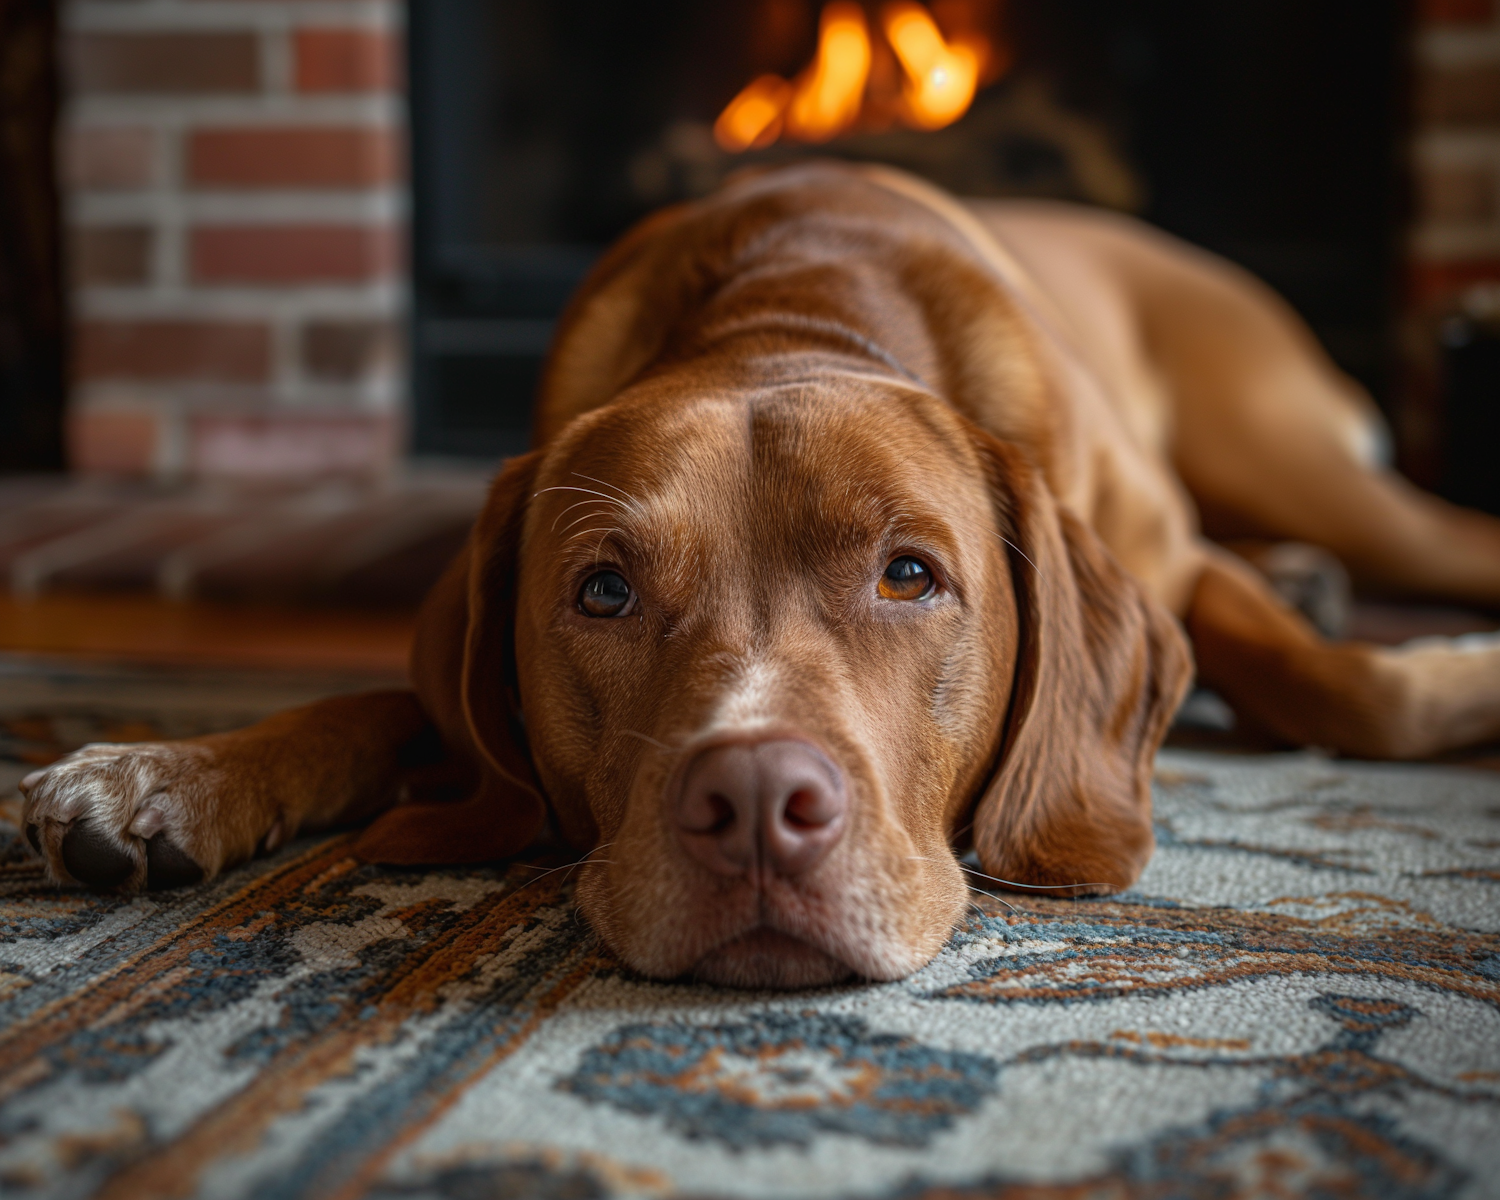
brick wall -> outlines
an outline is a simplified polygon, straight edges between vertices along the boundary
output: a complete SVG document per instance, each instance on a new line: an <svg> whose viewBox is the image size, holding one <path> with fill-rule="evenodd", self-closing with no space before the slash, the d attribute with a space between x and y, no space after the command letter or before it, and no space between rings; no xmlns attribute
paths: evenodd
<svg viewBox="0 0 1500 1200"><path fill-rule="evenodd" d="M63 0L65 73L70 97L63 132L75 322L70 455L76 468L134 473L255 476L382 471L399 453L403 378L397 334L404 301L402 228L404 208L399 6L392 0Z"/></svg>
<svg viewBox="0 0 1500 1200"><path fill-rule="evenodd" d="M1437 477L1441 419L1438 332L1442 319L1457 309L1471 288L1500 285L1500 4L1495 0L1422 0L1415 54L1415 122L1412 151L1415 210L1410 239L1408 306L1403 352L1411 373L1400 435L1408 470L1426 483Z"/></svg>

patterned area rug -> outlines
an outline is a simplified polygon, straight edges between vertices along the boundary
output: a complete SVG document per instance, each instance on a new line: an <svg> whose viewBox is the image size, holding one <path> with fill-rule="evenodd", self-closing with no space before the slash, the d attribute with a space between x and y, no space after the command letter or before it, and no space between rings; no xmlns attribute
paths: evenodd
<svg viewBox="0 0 1500 1200"><path fill-rule="evenodd" d="M573 914L565 871L543 862L424 872L360 867L347 856L348 836L304 841L204 888L129 900L49 890L14 835L15 798L6 801L0 882L0 1193L14 1197L407 1198L779 1197L1022 1198L1475 1197L1500 1195L1500 776L1447 768L1374 767L1304 755L1239 757L1164 751L1157 770L1159 851L1135 891L1109 900L974 897L972 917L930 967L901 983L765 995L643 981L614 964ZM0 662L0 792L26 768L82 741L221 727L349 681L74 672Z"/></svg>

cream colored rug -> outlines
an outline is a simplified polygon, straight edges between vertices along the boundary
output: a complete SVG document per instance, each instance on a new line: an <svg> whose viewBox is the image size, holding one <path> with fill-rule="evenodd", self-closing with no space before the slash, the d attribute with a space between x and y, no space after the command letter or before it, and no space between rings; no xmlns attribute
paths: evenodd
<svg viewBox="0 0 1500 1200"><path fill-rule="evenodd" d="M1360 765L1305 755L1234 757L1167 751L1158 762L1158 853L1135 890L1107 901L976 896L971 918L932 965L901 983L765 995L645 982L618 968L570 908L565 871L543 874L546 864L415 872L355 865L343 836L303 842L201 889L130 899L49 890L9 824L0 873L0 1192L9 1197L570 1197L1212 1198L1500 1196L1500 776L1452 769ZM351 681L82 672L0 663L0 791L26 768L82 741L219 727Z"/></svg>

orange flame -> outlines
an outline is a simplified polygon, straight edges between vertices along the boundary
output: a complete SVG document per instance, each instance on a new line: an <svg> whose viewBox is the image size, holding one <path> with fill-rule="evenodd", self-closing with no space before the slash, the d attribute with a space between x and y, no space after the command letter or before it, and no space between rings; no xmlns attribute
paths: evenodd
<svg viewBox="0 0 1500 1200"><path fill-rule="evenodd" d="M835 0L825 6L820 17L819 43L814 61L799 77L786 114L786 131L789 136L808 142L826 141L852 126L858 117L870 66L871 48L864 13L858 5L844 0Z"/></svg>
<svg viewBox="0 0 1500 1200"><path fill-rule="evenodd" d="M768 146L781 137L807 142L825 142L862 124L879 129L892 118L893 85L870 85L872 58L871 36L862 7L851 0L832 0L821 10L818 45L813 61L791 82L773 74L760 75L740 91L721 112L712 129L718 145L732 154ZM905 76L897 114L904 123L917 129L936 130L954 122L968 109L980 84L1003 72L1007 62L981 33L968 33L946 40L928 9L913 0L892 0L881 12L881 29ZM886 97L866 106L866 85Z"/></svg>
<svg viewBox="0 0 1500 1200"><path fill-rule="evenodd" d="M758 149L774 142L781 133L783 122L783 112L792 93L792 86L776 74L765 74L752 81L733 99L716 120L713 130L716 141L726 150L737 153L752 148Z"/></svg>
<svg viewBox="0 0 1500 1200"><path fill-rule="evenodd" d="M904 96L909 123L921 129L939 129L958 119L970 106L977 87L980 65L979 55L968 44L948 44L925 8L909 0L897 0L882 11L882 23L888 40L907 74Z"/></svg>

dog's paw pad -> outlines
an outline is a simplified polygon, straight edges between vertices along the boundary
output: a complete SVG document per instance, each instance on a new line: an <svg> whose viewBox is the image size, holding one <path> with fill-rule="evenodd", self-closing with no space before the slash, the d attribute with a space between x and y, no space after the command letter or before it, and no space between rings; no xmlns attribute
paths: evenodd
<svg viewBox="0 0 1500 1200"><path fill-rule="evenodd" d="M147 890L164 890L200 883L206 874L200 864L167 837L166 832L157 832L146 841L147 875Z"/></svg>
<svg viewBox="0 0 1500 1200"><path fill-rule="evenodd" d="M100 829L85 818L73 823L63 838L61 848L63 863L74 878L91 887L106 889L120 886L134 873L135 863L127 852L119 847Z"/></svg>

